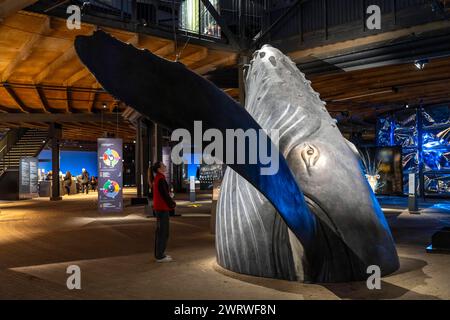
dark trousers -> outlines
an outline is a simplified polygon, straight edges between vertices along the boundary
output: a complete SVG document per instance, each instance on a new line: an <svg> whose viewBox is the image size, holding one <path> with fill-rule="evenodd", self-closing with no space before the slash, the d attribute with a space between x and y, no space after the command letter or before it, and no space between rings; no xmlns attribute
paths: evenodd
<svg viewBox="0 0 450 320"><path fill-rule="evenodd" d="M169 236L169 212L161 211L156 211L155 214L157 218L156 230L155 237L155 259L161 259L165 257L165 252Z"/></svg>
<svg viewBox="0 0 450 320"><path fill-rule="evenodd" d="M70 195L70 189L71 187L66 185L65 188L68 195Z"/></svg>
<svg viewBox="0 0 450 320"><path fill-rule="evenodd" d="M89 183L83 183L82 186L82 190L83 194L85 190L87 195L89 192Z"/></svg>

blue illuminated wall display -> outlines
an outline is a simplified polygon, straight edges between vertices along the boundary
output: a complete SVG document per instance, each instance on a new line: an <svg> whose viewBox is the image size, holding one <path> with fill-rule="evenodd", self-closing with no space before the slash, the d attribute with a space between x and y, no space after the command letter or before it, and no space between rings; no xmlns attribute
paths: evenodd
<svg viewBox="0 0 450 320"><path fill-rule="evenodd" d="M64 150L60 152L60 170L65 174L66 171L70 171L73 176L80 175L83 167L87 170L91 176L98 176L97 159L97 153L89 151L74 151ZM38 157L39 161L39 170L43 169L47 172L52 170L51 155L51 150L42 150Z"/></svg>
<svg viewBox="0 0 450 320"><path fill-rule="evenodd" d="M408 182L408 173L416 173L418 178L417 185L419 194L430 195L450 196L450 110L449 106L433 106L435 107L420 108L416 110L406 110L378 118L377 125L377 146L402 146L402 159L403 171L404 193L407 194Z"/></svg>

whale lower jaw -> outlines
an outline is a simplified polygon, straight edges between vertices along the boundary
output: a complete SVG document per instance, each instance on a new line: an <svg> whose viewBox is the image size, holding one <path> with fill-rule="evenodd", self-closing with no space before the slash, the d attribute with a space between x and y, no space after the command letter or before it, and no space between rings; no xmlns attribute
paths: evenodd
<svg viewBox="0 0 450 320"><path fill-rule="evenodd" d="M304 282L325 283L356 281L362 281L367 279L367 265L356 255L351 250L329 225L330 221L319 220L318 228L320 229L317 249L323 257L323 262L320 269L310 267L304 253L303 247L298 239L286 225L276 210L267 199L245 180L228 167L223 178L222 188L217 206L216 243L217 258L218 264L227 269L236 272L256 276ZM306 201L311 212L321 217L327 216L317 203L309 197L305 196ZM398 266L382 268L382 274L386 275L396 271Z"/></svg>

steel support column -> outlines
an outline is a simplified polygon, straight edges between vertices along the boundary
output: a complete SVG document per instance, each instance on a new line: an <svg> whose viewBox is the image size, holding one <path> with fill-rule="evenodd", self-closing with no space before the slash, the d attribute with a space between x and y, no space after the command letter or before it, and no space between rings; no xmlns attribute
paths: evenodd
<svg viewBox="0 0 450 320"><path fill-rule="evenodd" d="M238 73L239 97L239 101L240 103L244 108L245 104L245 70L248 64L249 58L248 56L242 55L241 55L239 59Z"/></svg>
<svg viewBox="0 0 450 320"><path fill-rule="evenodd" d="M62 137L62 125L55 123L51 123L49 126L49 132L51 140L52 158L52 190L50 200L55 201L62 200L60 192L60 179L59 175L60 169L60 140Z"/></svg>
<svg viewBox="0 0 450 320"><path fill-rule="evenodd" d="M142 197L143 193L142 191L143 189L143 180L142 171L143 165L142 138L142 121L140 118L137 122L136 128L135 151L135 171L137 195L138 198Z"/></svg>

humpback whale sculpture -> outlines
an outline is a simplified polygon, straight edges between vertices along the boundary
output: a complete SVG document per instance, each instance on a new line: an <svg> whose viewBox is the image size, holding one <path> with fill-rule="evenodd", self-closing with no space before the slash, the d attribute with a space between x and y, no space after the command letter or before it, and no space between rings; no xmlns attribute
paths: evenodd
<svg viewBox="0 0 450 320"><path fill-rule="evenodd" d="M317 95L294 64L278 50L267 46L256 52L246 78L248 97L245 109L208 81L185 68L182 64L168 61L158 57L147 50L139 50L116 39L101 31L97 31L91 36L77 36L75 43L76 51L81 60L108 92L152 119L170 128L184 128L192 132L195 120L202 120L203 129L215 128L223 132L227 129L257 129L279 128L282 135L279 145L279 171L273 175L261 175L260 170L263 166L259 160L257 164L230 164L226 174L219 203L216 243L218 263L231 270L255 275L316 282L331 282L367 279L366 269L370 265L379 265L383 276L398 269L398 258L389 228L376 199L361 171L358 160L351 147L342 136ZM305 190L306 198L300 189Z"/></svg>

